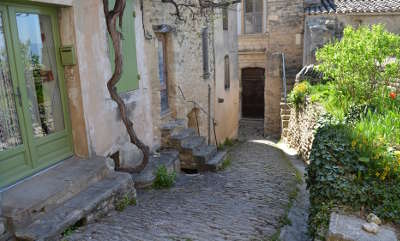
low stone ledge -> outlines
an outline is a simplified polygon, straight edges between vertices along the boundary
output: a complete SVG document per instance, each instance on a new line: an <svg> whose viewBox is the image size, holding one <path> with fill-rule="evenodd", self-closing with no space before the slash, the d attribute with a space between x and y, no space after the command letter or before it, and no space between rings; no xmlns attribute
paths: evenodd
<svg viewBox="0 0 400 241"><path fill-rule="evenodd" d="M343 215L336 213L332 213L331 215L328 234L327 237L327 241L398 241L395 233L390 227L386 226L380 226L379 230L376 234L368 233L362 229L362 225L368 221L352 216Z"/></svg>
<svg viewBox="0 0 400 241"><path fill-rule="evenodd" d="M312 147L314 139L315 132L317 127L317 123L321 115L323 115L326 111L320 104L316 103L311 103L309 98L304 105L297 110L294 106L290 106L290 117L288 126L286 136L282 137L283 139L289 146L297 151L304 161L308 162Z"/></svg>

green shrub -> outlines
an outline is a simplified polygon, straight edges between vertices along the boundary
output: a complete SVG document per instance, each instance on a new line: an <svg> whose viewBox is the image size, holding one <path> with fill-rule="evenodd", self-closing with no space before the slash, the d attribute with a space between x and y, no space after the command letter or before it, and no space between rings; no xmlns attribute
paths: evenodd
<svg viewBox="0 0 400 241"><path fill-rule="evenodd" d="M222 164L221 169L224 170L228 168L228 167L232 165L232 160L230 155L227 155L227 156L224 160Z"/></svg>
<svg viewBox="0 0 400 241"><path fill-rule="evenodd" d="M160 165L157 169L155 174L156 176L155 180L153 184L153 187L158 189L165 188L169 188L173 186L175 182L176 177L176 173L175 172L169 173L167 169L164 165Z"/></svg>
<svg viewBox="0 0 400 241"><path fill-rule="evenodd" d="M222 143L218 145L218 149L222 149L221 150L228 148L233 147L237 141L235 140L229 139L231 138L226 138L223 143Z"/></svg>
<svg viewBox="0 0 400 241"><path fill-rule="evenodd" d="M307 185L310 191L310 200L311 204L309 224L310 232L313 236L324 236L318 231L326 229L329 222L329 214L333 209L342 208L358 211L362 210L373 212L386 221L400 222L400 99L393 89L388 88L389 82L400 78L400 36L386 32L381 24L371 28L361 27L355 31L352 27L345 28L343 40L325 46L317 52L318 68L330 81L323 85L312 86L310 92L312 102L321 102L329 114L321 118L318 124L310 156L310 164L307 168ZM387 60L394 57L397 59Z"/></svg>
<svg viewBox="0 0 400 241"><path fill-rule="evenodd" d="M326 45L316 52L316 57L319 64L317 68L322 72L325 78L334 80L332 85L335 89L336 94L336 98L343 110L349 108L341 101L345 101L351 98L351 103L360 104L375 105L383 110L387 108L388 99L390 90L386 87L390 84L390 82L400 78L400 36L395 34L390 33L381 25L377 25L370 27L360 27L356 30L351 27L346 27L344 31L344 37L339 41Z"/></svg>
<svg viewBox="0 0 400 241"><path fill-rule="evenodd" d="M119 200L117 202L115 206L115 209L119 212L121 212L125 210L128 206L132 206L136 205L136 199L131 197L127 194L126 194Z"/></svg>
<svg viewBox="0 0 400 241"><path fill-rule="evenodd" d="M353 136L353 127L347 123L341 122L330 115L322 117L318 125L319 127L316 133L310 156L310 164L307 168L307 176L306 180L308 188L310 192L310 204L311 202L309 225L310 232L313 236L321 238L319 231L327 229L329 222L329 215L333 208L348 208L355 211L364 210L374 212L380 217L387 221L400 221L400 179L398 175L389 176L389 174L384 178L375 174L372 170L375 163L367 157L365 153L355 148ZM400 154L397 158L399 164L400 162ZM379 170L385 171L385 168Z"/></svg>
<svg viewBox="0 0 400 241"><path fill-rule="evenodd" d="M298 108L302 105L303 105L306 99L306 97L310 92L310 84L306 81L296 84L291 92L288 97L288 101L293 104L294 104L296 108Z"/></svg>

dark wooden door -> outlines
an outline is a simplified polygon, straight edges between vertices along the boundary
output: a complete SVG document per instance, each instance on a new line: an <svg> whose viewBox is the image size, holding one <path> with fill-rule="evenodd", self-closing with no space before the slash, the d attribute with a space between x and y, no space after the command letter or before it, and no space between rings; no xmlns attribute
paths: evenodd
<svg viewBox="0 0 400 241"><path fill-rule="evenodd" d="M264 98L265 74L265 70L262 68L247 68L242 70L242 117L247 118L264 118L264 105L265 107Z"/></svg>

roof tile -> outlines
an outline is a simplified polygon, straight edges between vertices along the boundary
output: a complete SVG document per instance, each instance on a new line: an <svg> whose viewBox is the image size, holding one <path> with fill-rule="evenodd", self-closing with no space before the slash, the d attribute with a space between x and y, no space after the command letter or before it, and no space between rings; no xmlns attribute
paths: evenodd
<svg viewBox="0 0 400 241"><path fill-rule="evenodd" d="M400 0L320 0L320 3L315 5L306 7L305 9L305 13L310 15L327 13L332 14L339 13L343 14L360 13L381 13L400 12Z"/></svg>

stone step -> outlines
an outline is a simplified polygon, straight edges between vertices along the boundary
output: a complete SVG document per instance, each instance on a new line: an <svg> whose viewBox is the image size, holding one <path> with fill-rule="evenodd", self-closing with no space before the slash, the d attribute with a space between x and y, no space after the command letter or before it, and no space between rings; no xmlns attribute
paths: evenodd
<svg viewBox="0 0 400 241"><path fill-rule="evenodd" d="M27 179L2 193L3 200L2 203L3 216L7 219L8 224L15 228L26 225L38 215L44 212L49 212L60 204L76 195L89 186L99 181L112 172L107 166L107 160L103 157L95 157L87 160L74 157L66 160L44 172Z"/></svg>
<svg viewBox="0 0 400 241"><path fill-rule="evenodd" d="M281 115L290 115L291 114L291 110L289 109L282 109L281 111Z"/></svg>
<svg viewBox="0 0 400 241"><path fill-rule="evenodd" d="M205 138L201 136L189 136L181 141L181 148L184 150L189 150L191 151L196 148L200 146L205 143Z"/></svg>
<svg viewBox="0 0 400 241"><path fill-rule="evenodd" d="M290 120L290 115L281 115L281 120Z"/></svg>
<svg viewBox="0 0 400 241"><path fill-rule="evenodd" d="M213 145L207 145L205 144L201 146L196 148L193 152L193 157L198 167L201 167L203 165L204 165L210 160L217 154L217 147Z"/></svg>
<svg viewBox="0 0 400 241"><path fill-rule="evenodd" d="M150 187L153 183L156 177L155 173L156 173L158 166L164 165L167 169L169 173L175 172L175 173L179 174L180 170L179 152L175 150L163 150L156 156L152 156L149 161L149 163L146 167L141 173L133 175L133 179L135 183L135 188L143 188Z"/></svg>
<svg viewBox="0 0 400 241"><path fill-rule="evenodd" d="M177 120L169 122L165 124L161 125L160 129L162 130L160 131L173 131L180 128L184 129L185 127L185 120L181 119L177 119Z"/></svg>
<svg viewBox="0 0 400 241"><path fill-rule="evenodd" d="M167 144L168 145L163 147L177 148L177 149L181 147L181 143L185 138L196 135L196 131L194 129L190 128L186 128L184 129L171 135Z"/></svg>
<svg viewBox="0 0 400 241"><path fill-rule="evenodd" d="M162 125L160 128L161 132L161 143L163 146L167 146L170 136L179 132L185 129L185 120L179 119L178 120L172 121Z"/></svg>
<svg viewBox="0 0 400 241"><path fill-rule="evenodd" d="M282 123L282 128L288 128L289 124L289 120L283 120Z"/></svg>
<svg viewBox="0 0 400 241"><path fill-rule="evenodd" d="M27 241L42 240L55 240L64 230L80 221L84 223L93 221L111 209L115 208L116 203L126 197L131 198L135 198L135 193L134 184L130 174L124 173L112 173L100 181L91 185L81 192L72 198L66 201L55 209L49 212L45 212L27 227L18 229L15 232L15 237L19 240Z"/></svg>
<svg viewBox="0 0 400 241"><path fill-rule="evenodd" d="M213 158L209 160L202 166L201 170L204 171L217 171L221 169L224 161L225 161L227 154L227 152L225 151L219 151Z"/></svg>

